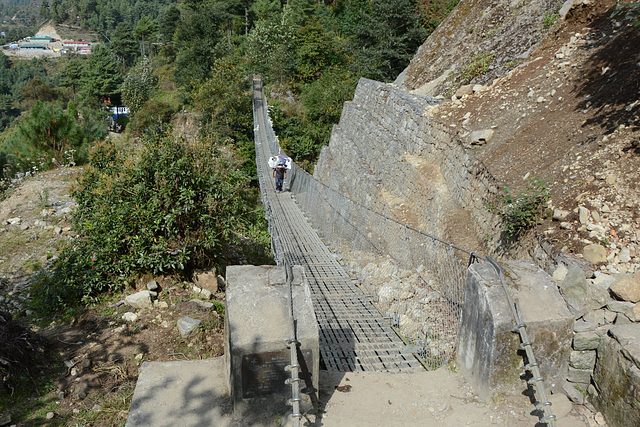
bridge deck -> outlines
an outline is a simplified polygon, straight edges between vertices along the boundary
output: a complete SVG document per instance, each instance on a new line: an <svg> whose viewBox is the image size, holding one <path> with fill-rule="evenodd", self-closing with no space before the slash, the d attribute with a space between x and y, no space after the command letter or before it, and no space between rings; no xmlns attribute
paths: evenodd
<svg viewBox="0 0 640 427"><path fill-rule="evenodd" d="M330 371L383 371L406 372L424 369L410 352L371 303L368 298L355 284L323 243L297 205L290 192L276 193L274 181L267 163L269 157L279 153L271 153L266 128L271 125L265 122L264 106L261 81L254 80L254 105L256 157L261 188L272 235L272 242L275 253L279 253L291 265L304 265L311 290L314 307L319 327L320 353L326 369Z"/></svg>

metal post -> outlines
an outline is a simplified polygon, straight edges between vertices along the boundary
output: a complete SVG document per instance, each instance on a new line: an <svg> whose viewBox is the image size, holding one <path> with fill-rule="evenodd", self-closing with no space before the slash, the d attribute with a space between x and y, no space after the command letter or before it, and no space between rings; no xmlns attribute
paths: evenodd
<svg viewBox="0 0 640 427"><path fill-rule="evenodd" d="M517 302L514 304L506 284L504 277L504 269L491 257L487 257L486 260L496 271L499 277L507 298L509 306L515 321L517 331L520 335L522 342L518 348L525 350L527 357L528 363L524 368L532 373L532 378L528 380L528 384L533 386L538 394L540 402L536 403L536 409L543 410L543 416L540 421L555 427L555 421L556 417L551 410L551 402L548 401L543 383L544 379L540 376L539 365L536 361L532 348L532 342L529 341L526 330L526 324L522 322L519 311L519 306Z"/></svg>
<svg viewBox="0 0 640 427"><path fill-rule="evenodd" d="M300 412L300 406L299 367L297 355L298 343L296 335L293 307L292 274L293 275L291 266L285 262L286 281L289 293L289 306L290 328L290 338L287 342L287 346L290 350L290 358L291 364L285 367L285 371L290 371L291 377L286 380L284 384L291 385L291 397L287 402L292 408L292 413L290 416L293 421L293 427L299 427L302 416Z"/></svg>

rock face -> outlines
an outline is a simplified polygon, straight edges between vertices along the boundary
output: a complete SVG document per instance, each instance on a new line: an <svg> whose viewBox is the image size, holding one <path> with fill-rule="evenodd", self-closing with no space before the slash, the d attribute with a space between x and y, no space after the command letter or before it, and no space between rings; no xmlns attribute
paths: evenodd
<svg viewBox="0 0 640 427"><path fill-rule="evenodd" d="M514 322L501 285L493 269L487 264L475 264L469 268L458 350L458 364L474 386L481 399L488 399L500 393L513 394L523 389L523 381L519 378L523 368L523 358L518 352L519 336L513 332ZM571 348L573 318L549 276L541 270L526 262L508 263L508 268L518 280L509 288L520 303L522 320L527 326L528 339L535 344L533 349L547 388L561 387L565 380ZM601 338L590 332L585 347L593 347L593 340ZM592 371L587 371L587 383Z"/></svg>
<svg viewBox="0 0 640 427"><path fill-rule="evenodd" d="M452 70L460 72L479 59L473 54L503 50L510 51L510 58L526 58L540 40L544 39L543 35L546 31L543 26L544 11L557 10L557 5L551 0L535 0L527 2L512 1L500 2L499 8L495 1L479 0L469 0L464 7L457 7L423 44L409 65L398 78L395 83L411 90L417 89L442 75L446 75ZM497 64L483 76L473 82L488 84L499 75L501 67ZM475 34L461 34L455 31L459 28L476 29ZM430 95L434 96L440 93L445 85L444 80L441 86L435 88ZM499 60L506 62L510 59L506 57ZM500 22L499 26L495 26L495 22ZM446 50L440 46L447 46Z"/></svg>
<svg viewBox="0 0 640 427"><path fill-rule="evenodd" d="M495 180L480 163L472 159L472 155L465 147L466 143L451 129L429 116L430 107L440 104L440 100L410 94L394 86L365 79L360 79L353 102L345 103L339 125L335 126L328 146L323 147L313 176L331 188L340 188L340 192L350 199L377 212L382 212L436 236L447 236L449 241L469 247L469 240L475 243L482 240L477 236L491 234L497 218L486 210L486 201L491 200L498 191ZM380 235L391 253L405 250L406 244L386 230L376 229L380 224L368 225L376 239ZM332 225L327 232L336 234L326 237L328 241L337 242L344 233L337 223ZM291 176L292 191L296 193L297 177ZM394 173L388 173L388 165L393 158Z"/></svg>
<svg viewBox="0 0 640 427"><path fill-rule="evenodd" d="M612 426L636 426L640 424L640 324L613 326L602 340L598 348L598 355L594 377L595 386L598 393L593 402L596 407L603 413L608 424Z"/></svg>

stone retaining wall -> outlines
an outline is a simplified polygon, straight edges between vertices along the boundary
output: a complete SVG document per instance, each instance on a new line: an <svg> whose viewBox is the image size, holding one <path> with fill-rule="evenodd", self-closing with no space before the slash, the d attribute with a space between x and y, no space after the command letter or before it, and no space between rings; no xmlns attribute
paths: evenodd
<svg viewBox="0 0 640 427"><path fill-rule="evenodd" d="M487 211L487 204L495 200L499 185L483 165L474 160L453 131L430 116L430 107L438 103L436 99L410 94L391 85L361 78L353 101L345 104L340 122L334 129L329 146L323 148L314 175L319 180L365 206L463 247L473 250L478 249L487 238L496 234L498 219Z"/></svg>

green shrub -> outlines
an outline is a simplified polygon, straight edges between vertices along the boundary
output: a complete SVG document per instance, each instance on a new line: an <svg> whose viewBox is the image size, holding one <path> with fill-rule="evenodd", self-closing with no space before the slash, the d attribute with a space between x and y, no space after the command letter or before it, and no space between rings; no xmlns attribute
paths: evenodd
<svg viewBox="0 0 640 427"><path fill-rule="evenodd" d="M496 212L501 216L503 229L509 239L516 239L521 236L524 232L534 227L539 221L542 215L545 203L549 200L550 193L546 183L538 178L533 179L528 179L528 186L516 196L512 195L507 187L504 190L504 196L498 199L498 204L489 206L490 212Z"/></svg>
<svg viewBox="0 0 640 427"><path fill-rule="evenodd" d="M547 30L558 20L560 16L558 13L554 13L550 11L546 11L544 16L543 19L543 27L546 31Z"/></svg>
<svg viewBox="0 0 640 427"><path fill-rule="evenodd" d="M170 129L158 128L155 134L143 135L140 151L133 156L125 157L109 141L97 144L91 154L90 164L79 178L73 194L79 205L73 217L80 237L61 253L51 274L42 276L34 288L36 307L57 311L70 307L99 293L119 288L136 276L144 273L186 275L193 268L222 264L223 250L234 238L234 233L247 229L254 202L252 192L247 189L249 179L238 170L236 161L205 141L188 145L169 136Z"/></svg>
<svg viewBox="0 0 640 427"><path fill-rule="evenodd" d="M466 66L462 71L460 75L463 84L469 84L475 77L480 76L486 74L488 70L488 66L490 62L495 56L495 54L480 53L473 56L471 59L473 62Z"/></svg>
<svg viewBox="0 0 640 427"><path fill-rule="evenodd" d="M130 125L135 133L140 133L145 129L151 127L164 124L169 123L174 112L172 108L166 103L151 99L142 106L131 119Z"/></svg>
<svg viewBox="0 0 640 427"><path fill-rule="evenodd" d="M7 154L11 155L13 166L17 171L30 169L33 162L37 164L39 169L51 167L52 163L67 164L71 161L80 164L87 160L87 146L97 140L101 140L107 134L107 126L104 112L86 108L79 113L73 102L69 102L66 109L61 102L46 103L37 100L32 109L18 121L14 127L7 131L2 148ZM73 158L69 158L69 153L73 153Z"/></svg>

